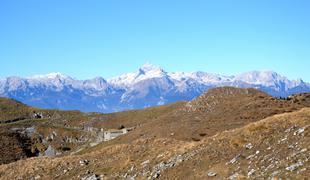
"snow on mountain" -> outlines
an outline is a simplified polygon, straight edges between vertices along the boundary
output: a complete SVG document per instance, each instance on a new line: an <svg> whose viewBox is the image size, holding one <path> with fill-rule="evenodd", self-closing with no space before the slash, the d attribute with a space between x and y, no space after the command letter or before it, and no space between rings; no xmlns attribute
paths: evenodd
<svg viewBox="0 0 310 180"><path fill-rule="evenodd" d="M189 79L192 79L200 83L208 85L212 85L221 83L230 82L233 78L233 76L226 76L215 74L208 73L199 71L198 72L194 72L188 73L181 72L169 73L169 77L170 76L174 79L180 81L185 81Z"/></svg>
<svg viewBox="0 0 310 180"><path fill-rule="evenodd" d="M291 89L297 88L299 89L297 92L307 92L309 88L309 85L306 85L301 79L297 80L290 80L287 78L278 74L278 73L271 71L250 71L252 72L247 72L236 76L234 80L237 81L244 82L251 85L252 86L256 87L260 87L260 89L264 90L269 93L276 96L286 96L295 92L291 92ZM278 94L274 92L270 91L274 91L278 92Z"/></svg>
<svg viewBox="0 0 310 180"><path fill-rule="evenodd" d="M83 83L82 83L84 88L92 89L95 90L102 91L108 88L109 85L108 84L106 80L101 77L96 77L96 78L88 80L83 81Z"/></svg>
<svg viewBox="0 0 310 180"><path fill-rule="evenodd" d="M289 82L288 79L282 76L281 76L275 72L271 71L250 71L252 72L247 72L236 76L235 80L241 81L245 82L249 84L260 85L268 86L272 86L279 83L284 82Z"/></svg>
<svg viewBox="0 0 310 180"><path fill-rule="evenodd" d="M170 91L174 89L174 84L169 77L165 76L159 76L155 75L157 76L149 76L149 78L144 77L138 80L132 84L122 96L121 101L122 102L126 102L137 101L137 103L146 103L150 102L148 100L160 98L161 95L165 95L169 93L170 93ZM152 105L146 104L144 106L150 106ZM151 99L146 99L149 98Z"/></svg>
<svg viewBox="0 0 310 180"><path fill-rule="evenodd" d="M64 88L69 85L74 87L76 88L80 85L78 81L69 76L61 74L62 73L56 72L58 73L51 73L44 75L37 75L30 77L25 78L24 80L28 83L30 87L36 87L45 86L50 88L54 88L55 90L60 91Z"/></svg>
<svg viewBox="0 0 310 180"><path fill-rule="evenodd" d="M167 74L163 69L158 66L157 66L147 63L148 64L144 64L138 71L134 73L130 73L124 74L120 76L112 78L108 80L109 83L118 87L122 87L123 86L127 87L131 85L135 84L139 82L147 79L158 78L166 76Z"/></svg>
<svg viewBox="0 0 310 180"><path fill-rule="evenodd" d="M230 86L247 88L250 87L256 88L266 92L274 96L287 96L295 93L310 92L310 85L301 80L291 80L272 71L252 71L233 76L227 76L202 72L176 72L168 73L160 67L147 63L141 67L135 72L126 74L106 80L102 77L86 80L78 80L66 75L59 73L52 73L45 75L38 75L26 78L16 77L9 77L0 79L0 95L16 99L32 106L47 108L74 109L85 111L112 112L130 109L136 109L165 104L183 100L191 100L211 88L221 86Z"/></svg>
<svg viewBox="0 0 310 180"><path fill-rule="evenodd" d="M8 77L3 83L2 87L7 89L7 91L12 91L20 89L25 89L27 85L27 82L23 79L19 77Z"/></svg>

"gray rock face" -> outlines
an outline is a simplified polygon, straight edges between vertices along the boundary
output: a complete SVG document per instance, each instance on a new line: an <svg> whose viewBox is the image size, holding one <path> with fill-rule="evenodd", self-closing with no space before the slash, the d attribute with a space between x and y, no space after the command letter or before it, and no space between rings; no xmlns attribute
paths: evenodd
<svg viewBox="0 0 310 180"><path fill-rule="evenodd" d="M56 155L56 151L50 144L47 149L44 153L44 155L48 157L52 157Z"/></svg>
<svg viewBox="0 0 310 180"><path fill-rule="evenodd" d="M230 86L244 88L254 88L259 89L271 95L285 97L295 93L310 92L310 85L301 80L290 80L272 71L254 71L245 73L235 76L226 76L201 72L184 73L182 72L168 73L159 67L147 64L140 68L137 72L125 74L108 80L99 77L88 80L77 80L71 77L58 73L54 73L27 78L15 77L11 77L0 79L0 96L12 98L32 106L44 108L54 108L66 110L80 110L86 112L113 112L131 109L137 109L154 106L162 105L178 101L191 100L208 90L215 87Z"/></svg>

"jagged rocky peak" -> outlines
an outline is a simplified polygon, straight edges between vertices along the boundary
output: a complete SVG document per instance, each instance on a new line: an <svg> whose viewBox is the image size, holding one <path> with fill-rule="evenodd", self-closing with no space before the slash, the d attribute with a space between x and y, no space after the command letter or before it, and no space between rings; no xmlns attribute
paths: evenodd
<svg viewBox="0 0 310 180"><path fill-rule="evenodd" d="M100 77L95 77L95 78L83 81L86 82L90 82L94 83L103 84L107 83L107 82L104 78Z"/></svg>
<svg viewBox="0 0 310 180"><path fill-rule="evenodd" d="M148 63L147 63L145 64L139 68L138 76L139 75L147 75L156 77L157 76L165 75L167 73L159 66Z"/></svg>
<svg viewBox="0 0 310 180"><path fill-rule="evenodd" d="M135 84L143 80L167 76L167 72L164 71L161 67L148 63L146 63L138 69L139 70L133 73L128 73L112 78L108 80L109 83L115 86L123 86L127 87Z"/></svg>
<svg viewBox="0 0 310 180"><path fill-rule="evenodd" d="M88 80L83 81L83 83L84 87L89 88L90 88L98 90L102 90L106 88L107 88L108 84L106 80L104 78L100 77L95 77L95 78Z"/></svg>

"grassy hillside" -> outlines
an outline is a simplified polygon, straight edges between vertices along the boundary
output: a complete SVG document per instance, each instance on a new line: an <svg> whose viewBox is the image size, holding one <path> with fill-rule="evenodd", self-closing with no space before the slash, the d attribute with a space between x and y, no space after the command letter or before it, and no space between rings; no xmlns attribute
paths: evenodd
<svg viewBox="0 0 310 180"><path fill-rule="evenodd" d="M295 111L305 107L310 107L310 94L304 94L285 100L281 100L270 96L264 93L254 89L243 89L224 87L226 88L218 88L211 90L193 101L182 104L168 106L170 109L156 118L148 118L146 123L141 123L141 126L131 133L125 136L120 137L115 140L103 144L94 148L99 148L115 144L129 143L139 138L171 138L184 141L198 141L205 137L210 136L223 131L238 128L248 124L276 114ZM135 120L137 119L126 119L124 115L121 121L122 123ZM118 113L112 115L118 116L120 114ZM141 112L148 114L145 110ZM167 107L162 107L163 109L167 109Z"/></svg>
<svg viewBox="0 0 310 180"><path fill-rule="evenodd" d="M271 177L275 177L284 179L288 178L297 179L307 179L310 175L310 119L310 109L306 108L296 112L283 114L270 117L265 119L234 130L220 133L210 138L206 138L196 146L185 153L187 154L194 153L194 156L183 162L177 167L168 169L163 173L162 178L167 178L180 177L198 179L204 179L208 178L208 172L213 172L217 174L215 179L217 178L221 179L234 176L241 179L266 179ZM188 167L194 167L194 171L187 168Z"/></svg>
<svg viewBox="0 0 310 180"><path fill-rule="evenodd" d="M5 98L0 98L0 123L6 121L11 120L15 121L13 120L25 119L30 118L31 108L17 101Z"/></svg>
<svg viewBox="0 0 310 180"><path fill-rule="evenodd" d="M33 156L33 153L38 152L43 153L51 145L59 154L66 155L78 151L88 147L92 144L100 142L97 137L101 129L116 129L120 127L138 127L152 119L159 117L185 104L183 102L166 106L150 108L143 110L136 110L110 114L88 113L84 113L77 111L67 111L40 109L29 107L17 101L5 98L0 98L0 110L1 118L0 129L2 136L0 156L3 157L0 164L12 162L24 158ZM32 128L35 130L35 134L27 135L27 128ZM34 117L35 112L43 116L39 118ZM87 131L88 126L95 129L92 131ZM22 138L27 139L24 144ZM20 134L24 134L21 138ZM30 148L31 152L27 152Z"/></svg>
<svg viewBox="0 0 310 180"><path fill-rule="evenodd" d="M102 148L92 152L82 155L68 156L60 158L38 158L23 160L12 164L0 166L0 177L10 179L22 178L23 179L39 176L42 178L51 179L58 177L60 179L68 179L66 178L78 179L92 175L103 178L111 179L135 176L138 179L144 179L148 177L159 177L163 179L209 179L211 175L215 175L214 179L221 179L231 177L235 177L239 179L277 177L302 179L310 176L309 150L310 144L310 109L308 108L299 111L270 117L265 119L234 130L218 133L213 136L204 138L199 142L188 142L170 139L156 138L142 138L134 141L130 144L115 145Z"/></svg>

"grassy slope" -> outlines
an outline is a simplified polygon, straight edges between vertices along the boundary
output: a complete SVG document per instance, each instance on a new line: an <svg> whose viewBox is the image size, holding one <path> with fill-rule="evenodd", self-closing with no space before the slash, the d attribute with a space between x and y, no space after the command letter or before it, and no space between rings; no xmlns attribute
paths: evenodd
<svg viewBox="0 0 310 180"><path fill-rule="evenodd" d="M144 179L151 174L155 166L163 162L167 162L177 156L184 158L182 162L176 163L175 166L161 171L160 178L165 179L207 179L207 173L211 171L217 173L216 178L220 179L231 175L237 172L239 178L246 177L250 169L255 169L256 173L250 177L255 178L263 178L270 177L272 173L278 172L277 177L289 177L302 179L302 177L309 177L309 162L306 158L310 155L309 149L303 150L310 147L310 107L296 112L273 116L255 123L237 129L219 133L211 137L207 137L199 142L187 142L170 139L144 138L134 141L130 144L116 145L102 148L87 154L75 156L68 156L61 158L38 158L23 160L12 164L0 166L0 178L13 179L19 177L26 178L33 177L38 174L44 178L54 178L57 173L60 179L65 179L69 178L78 179L83 176L89 171L99 175L104 175L108 178L121 176L125 174L132 175L137 174L139 179ZM303 161L303 165L294 171L288 171L285 168L297 162L298 160ZM238 154L242 154L235 164L226 164ZM89 165L81 166L78 161L84 159L89 160ZM304 127L305 131L301 134L293 135L300 127ZM250 161L245 158L255 153L258 151L260 152ZM253 149L247 150L244 146L248 143L252 143ZM296 145L291 150L287 147L291 145ZM275 166L271 168L266 168L271 164ZM288 140L280 141L286 137ZM190 154L189 158L185 158ZM278 164L274 163L278 160Z"/></svg>
<svg viewBox="0 0 310 180"><path fill-rule="evenodd" d="M221 88L217 88L196 99L191 103L198 107L207 107L206 103L213 104L211 112L200 108L193 110L183 104L167 106L171 108L170 109L156 118L150 118L145 121L139 121L144 123L139 128L125 136L120 137L110 142L104 143L92 149L100 148L116 144L129 143L140 138L171 138L183 141L196 141L200 140L204 137L210 136L223 131L238 128L248 124L276 114L295 111L304 107L310 107L310 94L302 95L303 96L298 95L298 101L295 97L291 100L279 100L259 91L253 89ZM124 117L120 118L120 122L135 121L135 118L130 118L126 119L126 115L124 113ZM145 110L140 113L149 114ZM119 116L120 114L116 112L115 117Z"/></svg>
<svg viewBox="0 0 310 180"><path fill-rule="evenodd" d="M248 174L252 169L256 170L254 174L249 177L254 178L260 178L265 179L272 176L284 178L302 179L310 176L310 148L310 108L306 108L299 111L291 113L287 113L270 117L265 119L234 130L220 133L210 138L206 138L195 147L188 151L198 150L198 152L194 157L187 161L183 162L180 166L170 169L163 174L162 178L185 177L199 179L206 179L208 172L216 172L219 179L225 178L237 173L239 178L248 178ZM304 164L293 171L286 170L286 168L300 161ZM240 153L240 158L233 164L228 163ZM250 143L254 147L248 150L245 146ZM301 129L305 131L301 133L296 133ZM194 167L194 169L189 169L186 167Z"/></svg>
<svg viewBox="0 0 310 180"><path fill-rule="evenodd" d="M25 119L30 118L30 116L31 108L21 103L10 99L4 98L0 98L0 122L2 121L20 119Z"/></svg>
<svg viewBox="0 0 310 180"><path fill-rule="evenodd" d="M95 133L88 132L83 130L84 127L91 127L109 129L113 128L114 129L122 125L128 127L138 126L147 122L152 118L156 118L170 111L183 105L182 102L170 105L159 107L149 108L142 110L136 110L110 114L88 113L84 113L77 111L65 111L41 109L29 107L19 102L5 98L0 98L0 116L3 123L0 123L0 130L3 137L0 143L1 147L6 147L1 149L0 156L4 157L0 163L0 164L15 161L26 156L23 149L38 148L43 151L47 148L47 144L43 145L41 139L45 139L53 134L57 134L53 141L49 142L55 149L69 148L73 151L86 147L92 141L96 141ZM22 141L17 141L15 137L16 133L10 130L13 128L26 128L29 127L35 127L38 134L31 139L32 141L28 142L25 148ZM42 119L35 119L31 117L34 111L42 113L46 116ZM90 139L85 142L76 142L84 139ZM63 142L70 138L74 142Z"/></svg>

